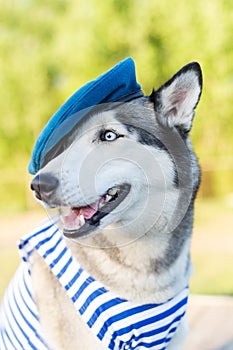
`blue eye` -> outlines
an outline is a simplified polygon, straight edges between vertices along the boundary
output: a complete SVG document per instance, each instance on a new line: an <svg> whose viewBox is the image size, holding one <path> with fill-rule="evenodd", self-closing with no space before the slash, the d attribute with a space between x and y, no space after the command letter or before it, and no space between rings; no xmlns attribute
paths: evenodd
<svg viewBox="0 0 233 350"><path fill-rule="evenodd" d="M103 132L100 136L101 141L108 141L110 142L116 140L118 137L118 133L117 135L114 131L110 130L107 130Z"/></svg>

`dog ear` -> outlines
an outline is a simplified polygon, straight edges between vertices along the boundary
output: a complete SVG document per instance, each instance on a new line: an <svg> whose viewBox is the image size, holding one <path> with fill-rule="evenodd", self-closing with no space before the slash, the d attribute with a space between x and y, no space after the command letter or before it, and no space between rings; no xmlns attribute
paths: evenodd
<svg viewBox="0 0 233 350"><path fill-rule="evenodd" d="M202 89L202 74L200 66L197 62L193 62L186 65L179 71L168 81L157 90L152 92L150 99L154 104L156 115L161 124L170 128L177 127L186 132L190 131L192 126L192 122L194 115L194 111L199 101Z"/></svg>

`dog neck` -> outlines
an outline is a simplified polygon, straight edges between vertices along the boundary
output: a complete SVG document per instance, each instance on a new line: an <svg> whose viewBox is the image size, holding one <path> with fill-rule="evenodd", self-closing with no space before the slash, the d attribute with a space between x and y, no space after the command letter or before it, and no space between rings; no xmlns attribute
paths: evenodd
<svg viewBox="0 0 233 350"><path fill-rule="evenodd" d="M106 287L120 297L129 300L147 303L161 303L171 298L188 285L189 280L192 270L192 266L190 260L190 246L192 226L192 208L190 208L185 217L177 228L172 232L156 231L155 227L139 238L126 244L119 246L115 246L115 237L108 234L104 231L93 237L79 242L78 244L70 241L67 242L73 254L77 259L82 267L91 275Z"/></svg>

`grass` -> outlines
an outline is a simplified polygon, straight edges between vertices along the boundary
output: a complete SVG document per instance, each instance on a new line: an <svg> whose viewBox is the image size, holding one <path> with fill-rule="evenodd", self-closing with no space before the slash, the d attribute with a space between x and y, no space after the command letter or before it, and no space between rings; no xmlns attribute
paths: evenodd
<svg viewBox="0 0 233 350"><path fill-rule="evenodd" d="M221 253L220 252L216 255L215 253L200 254L196 251L193 255L194 268L194 274L191 280L191 292L197 294L208 294L217 295L221 294L233 296L233 274L232 270L233 262L233 255Z"/></svg>
<svg viewBox="0 0 233 350"><path fill-rule="evenodd" d="M194 265L194 274L191 280L191 292L201 294L215 294L233 295L233 237L232 233L233 221L232 198L227 198L215 200L205 200L205 201L198 199L196 204L195 220L192 247L191 252Z"/></svg>

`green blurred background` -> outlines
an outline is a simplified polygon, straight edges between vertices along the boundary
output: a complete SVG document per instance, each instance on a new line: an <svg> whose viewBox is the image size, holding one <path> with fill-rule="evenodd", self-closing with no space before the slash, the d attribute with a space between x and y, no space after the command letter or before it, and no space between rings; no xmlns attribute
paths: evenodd
<svg viewBox="0 0 233 350"><path fill-rule="evenodd" d="M146 94L150 93L153 87L156 88L185 64L195 60L201 64L204 76L204 88L192 134L193 141L202 167L202 183L197 202L193 247L192 253L196 271L191 284L192 292L198 293L233 294L233 228L233 96L233 2L229 0L222 1L218 0L163 0L110 0L106 1L90 0L36 0L6 1L0 0L0 198L0 216L1 222L0 245L0 297L19 260L15 246L15 239L38 222L39 218L46 215L38 207L29 190L30 177L27 172L27 166L34 142L44 124L69 95L86 82L92 79L125 57L132 56L137 64L137 76Z"/></svg>

